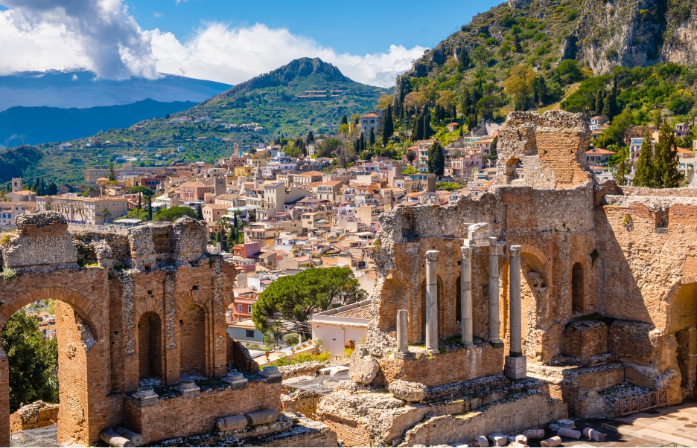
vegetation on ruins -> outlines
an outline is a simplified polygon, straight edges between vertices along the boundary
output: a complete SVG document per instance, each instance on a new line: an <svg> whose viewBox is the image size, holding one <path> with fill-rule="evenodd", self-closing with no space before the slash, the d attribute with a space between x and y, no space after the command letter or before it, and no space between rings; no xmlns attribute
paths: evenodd
<svg viewBox="0 0 697 448"><path fill-rule="evenodd" d="M361 289L350 268L329 267L319 269L311 268L292 276L281 277L269 285L261 294L252 309L252 319L257 329L263 332L268 331L275 321L282 319L294 322L299 329L304 329L303 324L312 313L327 310L334 302L339 300L343 303L351 303L365 299L366 293Z"/></svg>
<svg viewBox="0 0 697 448"><path fill-rule="evenodd" d="M286 355L284 355L269 364L268 366L279 367L298 364L309 362L323 362L328 361L331 357L331 352L326 352L322 353L300 353L289 359Z"/></svg>
<svg viewBox="0 0 697 448"><path fill-rule="evenodd" d="M58 358L56 338L44 339L36 316L27 315L24 310L20 310L9 319L2 332L2 343L8 359L9 369L10 401L11 412L26 404L39 400L51 403L58 403L58 381L57 374Z"/></svg>
<svg viewBox="0 0 697 448"><path fill-rule="evenodd" d="M154 217L154 221L158 222L165 221L170 221L172 222L184 216L188 216L194 219L198 219L197 214L191 208L187 207L172 207L168 209L161 209Z"/></svg>

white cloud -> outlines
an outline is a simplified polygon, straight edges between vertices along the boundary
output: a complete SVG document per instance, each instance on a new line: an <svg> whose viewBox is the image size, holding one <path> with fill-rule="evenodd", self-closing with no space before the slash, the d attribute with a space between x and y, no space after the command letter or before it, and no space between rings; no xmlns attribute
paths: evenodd
<svg viewBox="0 0 697 448"><path fill-rule="evenodd" d="M231 27L218 22L204 24L187 40L181 41L171 33L156 29L148 31L141 29L119 0L2 0L12 9L0 12L0 74L29 70L89 68L102 77L119 79L130 76L155 77L157 72L174 74L235 84L273 70L299 57L318 57L337 66L346 76L358 82L381 86L393 86L395 76L409 69L413 60L421 56L425 48L418 46L411 49L393 45L386 52L362 55L338 53L332 48L322 46L312 39L296 35L283 28L272 29L263 24L239 27Z"/></svg>

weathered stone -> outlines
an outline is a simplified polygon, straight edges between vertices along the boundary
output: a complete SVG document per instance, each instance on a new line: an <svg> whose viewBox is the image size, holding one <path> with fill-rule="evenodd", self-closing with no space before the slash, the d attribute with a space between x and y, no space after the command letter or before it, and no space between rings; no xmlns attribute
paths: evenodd
<svg viewBox="0 0 697 448"><path fill-rule="evenodd" d="M378 362L369 355L367 355L367 350L361 347L358 347L351 356L351 360L349 372L349 377L352 381L364 384L369 384L374 380L378 373L380 368Z"/></svg>
<svg viewBox="0 0 697 448"><path fill-rule="evenodd" d="M578 439L581 437L581 432L567 427L560 427L556 433L560 436L567 437L571 438Z"/></svg>
<svg viewBox="0 0 697 448"><path fill-rule="evenodd" d="M104 442L111 446L116 447L134 447L135 445L129 440L123 437L116 433L112 430L107 429L100 432L100 439Z"/></svg>
<svg viewBox="0 0 697 448"><path fill-rule="evenodd" d="M245 414L249 426L254 426L273 422L278 418L278 414L276 409L267 409L253 412Z"/></svg>
<svg viewBox="0 0 697 448"><path fill-rule="evenodd" d="M527 439L540 439L545 436L544 435L544 429L529 429L524 431L523 436Z"/></svg>
<svg viewBox="0 0 697 448"><path fill-rule="evenodd" d="M427 393L427 387L420 383L416 383L399 380L389 384L389 390L396 398L410 402L419 402L425 400Z"/></svg>
<svg viewBox="0 0 697 448"><path fill-rule="evenodd" d="M120 426L116 426L113 430L115 433L131 441L135 447L140 447L143 443L143 439L142 435L136 433L126 428Z"/></svg>
<svg viewBox="0 0 697 448"><path fill-rule="evenodd" d="M233 431L247 427L248 422L247 417L241 414L239 415L230 416L221 418L216 421L216 429L219 431Z"/></svg>
<svg viewBox="0 0 697 448"><path fill-rule="evenodd" d="M555 436L541 441L540 444L543 447L556 447L561 445L561 439L559 436Z"/></svg>

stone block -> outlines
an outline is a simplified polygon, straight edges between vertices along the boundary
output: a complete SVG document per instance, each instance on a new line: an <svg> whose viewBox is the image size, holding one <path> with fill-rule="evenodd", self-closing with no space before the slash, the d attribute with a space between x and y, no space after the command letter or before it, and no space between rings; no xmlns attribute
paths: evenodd
<svg viewBox="0 0 697 448"><path fill-rule="evenodd" d="M200 396L200 388L192 381L185 381L178 384L178 389L184 399L197 398Z"/></svg>
<svg viewBox="0 0 697 448"><path fill-rule="evenodd" d="M623 320L615 320L609 328L608 340L609 351L619 356L629 356L643 358L651 358L654 354L653 345L649 335L654 325L642 322Z"/></svg>
<svg viewBox="0 0 697 448"><path fill-rule="evenodd" d="M144 388L139 388L137 392L133 394L132 398L134 403L139 407L144 407L153 406L159 404L160 398L151 388L147 387L142 387Z"/></svg>
<svg viewBox="0 0 697 448"><path fill-rule="evenodd" d="M278 367L270 366L258 371L258 375L265 379L267 383L271 384L278 383L282 383L282 375L278 369Z"/></svg>
<svg viewBox="0 0 697 448"><path fill-rule="evenodd" d="M488 434L488 439L491 443L491 446L504 446L508 443L508 439L506 435L498 433Z"/></svg>
<svg viewBox="0 0 697 448"><path fill-rule="evenodd" d="M510 379L516 380L525 378L527 374L526 375L527 366L525 357L516 357L506 356L505 358L504 375Z"/></svg>
<svg viewBox="0 0 697 448"><path fill-rule="evenodd" d="M578 321L571 324L563 331L562 338L562 352L569 356L582 358L608 352L608 327L603 322L597 321Z"/></svg>
<svg viewBox="0 0 697 448"><path fill-rule="evenodd" d="M488 223L477 223L469 226L467 235L467 239L472 243L474 243L474 247L488 246L489 244L489 234ZM470 247L473 247L471 244Z"/></svg>
<svg viewBox="0 0 697 448"><path fill-rule="evenodd" d="M351 361L349 371L349 377L352 381L364 384L370 384L377 375L379 371L380 367L377 361L367 354L367 350L361 347L358 347L351 356Z"/></svg>
<svg viewBox="0 0 697 448"><path fill-rule="evenodd" d="M248 380L244 377L242 373L228 373L224 379L223 377L223 381L229 384L232 390L240 390L248 387Z"/></svg>
<svg viewBox="0 0 697 448"><path fill-rule="evenodd" d="M389 383L389 390L396 398L411 402L419 402L425 400L427 393L427 387L420 383L409 382L400 380Z"/></svg>

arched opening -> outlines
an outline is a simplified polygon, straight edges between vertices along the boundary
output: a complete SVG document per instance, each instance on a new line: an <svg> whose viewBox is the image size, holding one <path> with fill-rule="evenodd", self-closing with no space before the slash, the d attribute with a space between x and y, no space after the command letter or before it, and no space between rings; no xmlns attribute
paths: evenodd
<svg viewBox="0 0 697 448"><path fill-rule="evenodd" d="M521 335L523 343L523 352L530 362L545 362L558 353L551 344L544 342L544 331L539 331L551 312L548 308L548 296L549 290L546 279L547 273L541 258L544 255L527 252L521 252L521 269L522 273L521 280Z"/></svg>
<svg viewBox="0 0 697 448"><path fill-rule="evenodd" d="M572 312L575 314L583 314L585 310L585 294L584 271L583 266L579 263L575 263L572 268Z"/></svg>
<svg viewBox="0 0 697 448"><path fill-rule="evenodd" d="M693 353L697 352L697 282L683 283L674 289L674 293L667 300L665 337L669 338L674 334L676 351L675 355L681 378L680 386L684 394L693 398L697 397L697 372L694 366Z"/></svg>
<svg viewBox="0 0 697 448"><path fill-rule="evenodd" d="M455 317L456 321L456 327L458 332L461 332L462 325L463 319L462 315L461 292L461 276L458 276L455 282L455 288L454 286L455 291L456 309Z"/></svg>
<svg viewBox="0 0 697 448"><path fill-rule="evenodd" d="M138 324L138 348L139 378L141 386L148 385L159 385L163 377L163 364L164 354L162 340L162 329L161 320L158 314L154 312L146 312L140 318Z"/></svg>
<svg viewBox="0 0 697 448"><path fill-rule="evenodd" d="M182 311L180 322L181 339L180 348L180 376L182 380L188 378L197 378L206 376L206 337L207 333L206 328L206 314L203 308L195 304L191 304Z"/></svg>
<svg viewBox="0 0 697 448"><path fill-rule="evenodd" d="M445 329L446 331L445 322L446 316L443 289L443 283L439 275L437 277L437 304L438 330L439 338L445 337ZM426 280L423 280L421 286L420 302L421 316L421 330L422 340L425 341L426 329Z"/></svg>
<svg viewBox="0 0 697 448"><path fill-rule="evenodd" d="M514 185L521 182L523 177L522 173L523 171L523 163L517 158L512 158L506 162L506 177L508 185Z"/></svg>
<svg viewBox="0 0 697 448"><path fill-rule="evenodd" d="M400 310L409 310L409 304L406 283L400 280L392 279L386 279L382 287L380 297L380 320L378 324L380 329L384 331L391 330L396 330L397 322L397 312Z"/></svg>

